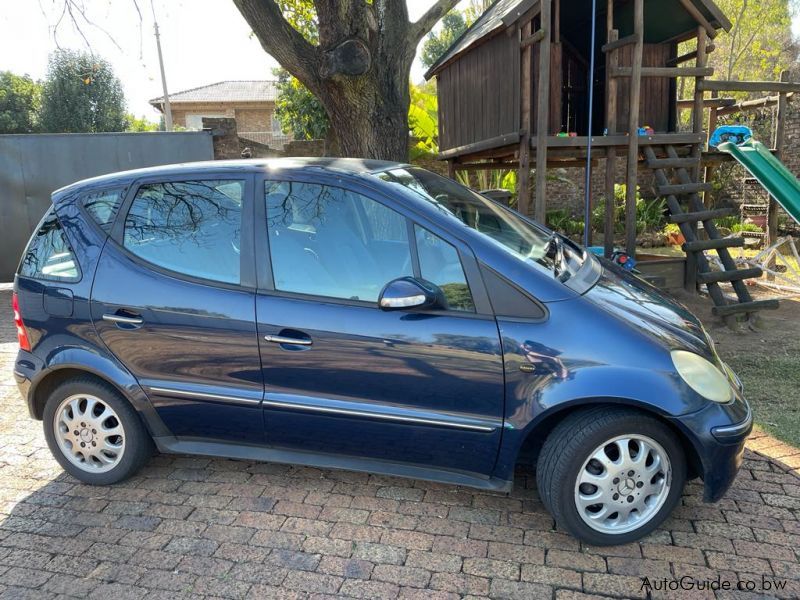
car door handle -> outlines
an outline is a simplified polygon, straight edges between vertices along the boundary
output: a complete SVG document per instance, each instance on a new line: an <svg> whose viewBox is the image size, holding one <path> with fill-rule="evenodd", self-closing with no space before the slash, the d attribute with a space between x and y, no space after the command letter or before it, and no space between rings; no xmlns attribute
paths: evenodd
<svg viewBox="0 0 800 600"><path fill-rule="evenodd" d="M127 316L115 314L103 314L102 318L103 320L119 324L132 325L142 325L144 321L142 317L134 316Z"/></svg>
<svg viewBox="0 0 800 600"><path fill-rule="evenodd" d="M276 335L265 335L264 339L268 342L279 344L297 345L304 346L311 346L314 342L310 339L306 339Z"/></svg>

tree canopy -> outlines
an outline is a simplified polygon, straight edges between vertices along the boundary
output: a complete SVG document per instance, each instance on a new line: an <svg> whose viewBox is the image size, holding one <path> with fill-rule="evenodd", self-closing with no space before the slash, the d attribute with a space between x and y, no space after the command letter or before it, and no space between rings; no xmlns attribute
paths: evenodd
<svg viewBox="0 0 800 600"><path fill-rule="evenodd" d="M291 132L294 138L301 140L322 139L327 137L329 124L324 108L317 98L294 77L283 69L279 69L275 71L278 77L276 106L275 115L281 125L282 131Z"/></svg>
<svg viewBox="0 0 800 600"><path fill-rule="evenodd" d="M43 85L40 121L42 131L52 133L107 132L126 130L125 101L121 83L108 62L91 54L72 50L58 50L50 56L47 74Z"/></svg>
<svg viewBox="0 0 800 600"><path fill-rule="evenodd" d="M715 41L715 51L709 55L709 65L715 68L715 77L723 79L754 80L777 79L781 70L788 68L796 62L798 54L797 45L791 30L792 15L797 6L797 0L716 0L717 5L731 20L733 26L729 33L720 35Z"/></svg>
<svg viewBox="0 0 800 600"><path fill-rule="evenodd" d="M420 54L420 61L425 68L429 68L438 60L457 38L461 36L468 26L464 14L458 10L452 10L442 19L441 28L437 31L429 33L422 46Z"/></svg>
<svg viewBox="0 0 800 600"><path fill-rule="evenodd" d="M9 71L0 71L0 134L17 134L32 133L36 131L41 97L41 84L35 81L26 75L17 75Z"/></svg>

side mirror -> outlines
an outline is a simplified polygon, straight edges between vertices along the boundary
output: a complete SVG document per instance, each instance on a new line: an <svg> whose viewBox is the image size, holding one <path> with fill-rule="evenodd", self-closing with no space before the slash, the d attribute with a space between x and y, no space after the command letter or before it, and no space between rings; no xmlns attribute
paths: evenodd
<svg viewBox="0 0 800 600"><path fill-rule="evenodd" d="M412 277L402 277L389 282L380 293L378 303L381 310L399 310L413 308L428 308L438 305L440 300L438 290L434 287L426 284Z"/></svg>

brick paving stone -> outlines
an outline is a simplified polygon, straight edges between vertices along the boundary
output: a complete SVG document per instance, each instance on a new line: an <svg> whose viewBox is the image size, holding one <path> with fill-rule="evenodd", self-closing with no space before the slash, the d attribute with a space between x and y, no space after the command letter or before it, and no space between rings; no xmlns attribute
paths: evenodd
<svg viewBox="0 0 800 600"><path fill-rule="evenodd" d="M379 600L396 598L399 593L399 586L388 582L372 581L367 581L352 579L347 579L343 583L339 591L340 595L347 597L370 599Z"/></svg>
<svg viewBox="0 0 800 600"><path fill-rule="evenodd" d="M406 566L424 568L434 572L456 573L461 571L463 560L460 556L439 553L427 552L413 550L408 553L405 563Z"/></svg>
<svg viewBox="0 0 800 600"><path fill-rule="evenodd" d="M417 567L393 565L379 564L374 567L371 578L374 580L382 581L404 586L425 588L431 577L431 572L427 570Z"/></svg>
<svg viewBox="0 0 800 600"><path fill-rule="evenodd" d="M353 557L371 561L375 563L402 565L406 558L407 551L403 548L384 544L364 542L357 542L353 551Z"/></svg>
<svg viewBox="0 0 800 600"><path fill-rule="evenodd" d="M552 595L552 588L545 585L532 583L512 581L508 581L500 579L494 579L491 585L491 597L500 599L525 600L533 598L550 598Z"/></svg>
<svg viewBox="0 0 800 600"><path fill-rule="evenodd" d="M716 505L703 504L701 482L690 482L677 510L662 526L639 543L615 547L587 547L557 528L538 497L531 469L519 468L513 492L505 494L362 473L192 456L154 456L144 470L129 481L106 487L86 486L65 475L49 454L39 423L30 420L10 375L16 348L9 312L9 292L0 291L0 516L0 598L51 598L71 596L94 599L266 598L297 599L350 597L390 599L523 598L558 600L643 597L641 576L731 580L765 577L789 581L786 590L771 593L778 598L800 597L800 452L759 432L751 439L742 468L728 495ZM719 593L716 600L759 596ZM653 599L675 599L675 594L653 592ZM712 598L707 593L685 597Z"/></svg>
<svg viewBox="0 0 800 600"><path fill-rule="evenodd" d="M638 577L612 574L592 573L587 572L583 574L583 587L585 592L633 598L645 598L647 594L642 588L642 580Z"/></svg>
<svg viewBox="0 0 800 600"><path fill-rule="evenodd" d="M571 569L579 571L589 571L606 572L606 561L604 557L578 552L565 551L554 549L547 551L545 564L549 566Z"/></svg>

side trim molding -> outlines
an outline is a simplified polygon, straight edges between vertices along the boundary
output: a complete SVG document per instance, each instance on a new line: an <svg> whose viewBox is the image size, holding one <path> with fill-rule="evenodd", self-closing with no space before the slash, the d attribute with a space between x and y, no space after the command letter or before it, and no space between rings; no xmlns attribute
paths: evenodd
<svg viewBox="0 0 800 600"><path fill-rule="evenodd" d="M248 398L240 396L201 392L158 387L146 387L148 391L169 396L177 396L190 398L222 401L227 402L253 406L259 405L262 402L258 399Z"/></svg>
<svg viewBox="0 0 800 600"><path fill-rule="evenodd" d="M268 407L313 412L370 418L393 421L428 425L484 432L491 432L496 430L497 426L486 425L456 421L445 420L428 417L401 415L389 413L370 411L347 408L340 408L329 406L323 406L315 404L291 402L264 399L263 406Z"/></svg>

